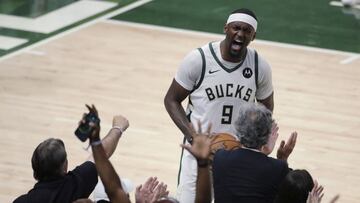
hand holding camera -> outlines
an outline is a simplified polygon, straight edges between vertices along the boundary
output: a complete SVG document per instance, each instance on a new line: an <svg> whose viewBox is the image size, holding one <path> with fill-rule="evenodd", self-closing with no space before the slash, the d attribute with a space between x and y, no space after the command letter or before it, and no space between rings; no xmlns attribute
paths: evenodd
<svg viewBox="0 0 360 203"><path fill-rule="evenodd" d="M89 113L85 114L80 122L78 127L75 132L75 135L83 142L85 142L88 138L91 140L99 140L100 125L100 121L96 107L93 105L90 106L86 104L87 109L88 107Z"/></svg>

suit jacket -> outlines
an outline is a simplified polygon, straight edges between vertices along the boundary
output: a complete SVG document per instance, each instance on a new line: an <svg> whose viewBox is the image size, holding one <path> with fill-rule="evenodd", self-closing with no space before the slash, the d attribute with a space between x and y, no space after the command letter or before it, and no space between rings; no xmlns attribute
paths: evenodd
<svg viewBox="0 0 360 203"><path fill-rule="evenodd" d="M215 203L229 203L234 202L257 203L268 203L273 202L277 193L280 184L290 170L286 162L284 161L272 158L262 153L247 149L242 148L232 151L220 150L215 154L213 164L213 181L215 197Z"/></svg>

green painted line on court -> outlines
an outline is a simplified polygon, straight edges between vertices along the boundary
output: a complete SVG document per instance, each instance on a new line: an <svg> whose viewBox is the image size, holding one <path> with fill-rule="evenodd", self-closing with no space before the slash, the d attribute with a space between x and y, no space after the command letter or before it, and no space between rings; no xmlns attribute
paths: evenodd
<svg viewBox="0 0 360 203"><path fill-rule="evenodd" d="M47 35L45 34L30 32L18 30L3 28L1 28L0 31L0 35L6 36L13 37L21 38L29 40L29 41L17 47L11 49L5 50L1 50L0 48L0 57L7 54L19 49L30 45L34 43L47 37Z"/></svg>
<svg viewBox="0 0 360 203"><path fill-rule="evenodd" d="M119 3L118 4L118 5L112 8L97 14L85 19L71 25L67 26L49 34L44 34L32 32L28 32L19 30L3 28L0 28L0 35L2 35L12 37L16 37L28 39L29 41L17 47L11 49L5 50L1 50L0 48L0 57L4 56L8 54L26 47L45 39L66 31L70 29L78 26L87 22L111 12L127 5L134 2L136 0L111 0L111 2ZM17 3L17 0L15 0L14 3ZM0 4L1 2L3 0L0 0ZM8 13L11 14L13 13Z"/></svg>
<svg viewBox="0 0 360 203"><path fill-rule="evenodd" d="M46 37L46 34L37 33L31 32L20 30L11 29L5 28L0 28L0 35L2 35L12 37L24 38L32 40L33 39L40 39Z"/></svg>
<svg viewBox="0 0 360 203"><path fill-rule="evenodd" d="M235 0L217 1L199 0L195 1L191 0L156 0L129 12L114 17L114 19L172 27L193 30L217 33L223 33L223 27L228 15L236 8L246 7L255 11L259 21L259 25L257 35L258 39L316 47L360 53L360 21L353 16L344 14L342 8L330 6L328 0L283 1L275 0Z"/></svg>
<svg viewBox="0 0 360 203"><path fill-rule="evenodd" d="M2 14L6 14L24 17L35 18L50 12L77 1L78 0L53 0L49 1L27 0L0 0L0 13Z"/></svg>

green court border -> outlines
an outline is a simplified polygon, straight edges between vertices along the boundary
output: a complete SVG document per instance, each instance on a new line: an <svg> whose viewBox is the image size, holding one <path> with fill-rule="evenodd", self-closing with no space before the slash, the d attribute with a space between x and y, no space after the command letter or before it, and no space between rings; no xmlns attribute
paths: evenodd
<svg viewBox="0 0 360 203"><path fill-rule="evenodd" d="M92 16L65 27L53 32L49 34L45 34L33 32L24 31L20 30L3 28L0 29L0 34L6 36L24 38L29 40L29 41L19 46L6 50L1 50L0 48L0 59L12 53L27 47L36 43L47 39L62 33L66 31L79 26L83 24L105 15L130 4L136 2L133 0L123 0L119 2L115 0L112 0L108 2L112 2L117 3L119 4L112 8Z"/></svg>
<svg viewBox="0 0 360 203"><path fill-rule="evenodd" d="M111 19L126 21L192 30L222 34L224 24L229 13L236 8L245 7L253 9L257 14L259 21L259 28L257 34L257 39L311 47L360 53L360 21L351 16L343 15L341 8L328 5L331 0L318 0L314 1L310 0L298 1L260 0L228 0L224 1L216 0L211 1L205 0L155 0L141 7L114 17Z"/></svg>
<svg viewBox="0 0 360 203"><path fill-rule="evenodd" d="M224 1L213 1L217 9L213 9L214 5L204 4L201 11L192 0L181 0L180 5L178 0L153 0L137 8L110 18L113 20L118 20L170 27L213 33L222 33L222 28L228 13L232 10L233 6L222 6ZM228 0L225 2L232 5L235 2L240 3L245 7L254 8L257 12L262 25L257 34L257 39L312 47L360 53L360 21L349 20L351 26L357 26L358 30L350 30L350 34L340 34L334 38L343 40L348 47L336 46L333 45L334 40L319 36L312 37L310 41L304 42L296 38L296 27L301 25L294 26L294 28L288 27L284 24L280 23L276 23L279 17L272 19L266 17L273 14L268 11L257 11L267 5L263 2L271 1L280 2L277 0L257 0L258 4L254 4L254 0ZM4 28L0 28L0 34L6 36L16 37L28 39L29 41L17 47L7 50L0 50L0 59L12 53L72 29L135 2L135 0L124 0L120 2L117 0L106 0L119 4L112 8L68 26L48 34L37 33ZM335 12L340 12L340 8L336 7L330 7L330 14L335 14L327 21L338 21L344 19L337 19L339 14ZM291 15L295 11L287 9L284 15ZM335 29L349 30L349 24L344 27L338 27ZM284 10L286 4L281 5L277 5L279 10ZM286 35L295 36L292 40L287 40ZM313 9L324 9L319 7L319 5L312 5ZM315 12L310 10L308 20L314 19L310 14ZM329 3L329 0L317 0L323 3ZM279 27L281 28L278 34L273 34ZM283 30L292 30L289 35ZM159 4L165 5L165 12ZM197 0L198 3L204 2L208 0ZM310 36L316 31L306 33ZM292 8L295 8L299 5L294 4ZM274 28L268 26L276 24ZM341 16L344 18L349 18L349 16ZM324 27L325 31L330 28ZM189 12L194 14L187 15ZM319 45L317 41L321 41Z"/></svg>
<svg viewBox="0 0 360 203"><path fill-rule="evenodd" d="M0 5L2 5L0 8L0 14L9 14L22 17L35 18L46 14L60 8L75 2L79 0L51 0L52 5L51 6L50 2L46 2L45 5L46 9L41 11L38 13L31 13L31 6L32 2L28 0L0 0Z"/></svg>

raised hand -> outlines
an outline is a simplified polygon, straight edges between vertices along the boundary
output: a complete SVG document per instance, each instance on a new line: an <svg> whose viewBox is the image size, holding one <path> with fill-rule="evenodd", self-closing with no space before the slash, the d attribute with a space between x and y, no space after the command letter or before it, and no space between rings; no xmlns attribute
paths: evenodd
<svg viewBox="0 0 360 203"><path fill-rule="evenodd" d="M119 128L120 131L123 132L129 127L129 121L125 117L121 115L116 115L118 116L114 116L112 124L113 127Z"/></svg>
<svg viewBox="0 0 360 203"><path fill-rule="evenodd" d="M90 140L99 140L100 127L100 123L99 122L95 122L91 121L90 120L89 125L91 128ZM90 106L86 104L87 109L88 107L89 113L90 114L94 114L98 119L98 112L96 108L93 104ZM81 123L85 123L86 121L85 119L86 115L87 114L84 114Z"/></svg>
<svg viewBox="0 0 360 203"><path fill-rule="evenodd" d="M153 195L153 191L158 183L157 178L155 177L149 177L146 182L142 185L139 185L136 189L135 195L135 199L136 203L150 203L151 200Z"/></svg>
<svg viewBox="0 0 360 203"><path fill-rule="evenodd" d="M292 152L296 144L297 136L297 132L293 132L289 138L288 139L286 143L284 142L286 141L282 140L279 147L277 151L277 158L282 160L287 161L287 160L289 156Z"/></svg>
<svg viewBox="0 0 360 203"><path fill-rule="evenodd" d="M167 189L167 185L161 182L155 189L153 195L152 200L151 198L151 202L158 202L156 201L162 198L168 197L169 191Z"/></svg>
<svg viewBox="0 0 360 203"><path fill-rule="evenodd" d="M142 185L139 185L136 189L135 197L136 203L152 203L163 197L168 197L166 196L170 193L167 190L167 185L163 183L158 184L160 183L159 182L156 177L149 177L147 181Z"/></svg>
<svg viewBox="0 0 360 203"><path fill-rule="evenodd" d="M181 144L181 147L186 149L187 150L199 161L200 160L208 160L211 150L211 146L212 140L217 136L210 134L211 130L211 123L208 127L205 133L202 133L201 125L199 121L198 124L198 132L196 132L192 125L190 127L192 131L192 135L193 139L192 145L189 145Z"/></svg>
<svg viewBox="0 0 360 203"><path fill-rule="evenodd" d="M95 106L94 105L93 103L90 107L88 104L85 104L89 111L89 113L92 113L96 115L97 116L98 116L98 112Z"/></svg>
<svg viewBox="0 0 360 203"><path fill-rule="evenodd" d="M310 193L309 191L308 198L306 203L320 203L323 196L324 196L323 189L324 189L323 186L317 184L319 183L315 180L314 181L314 186Z"/></svg>

